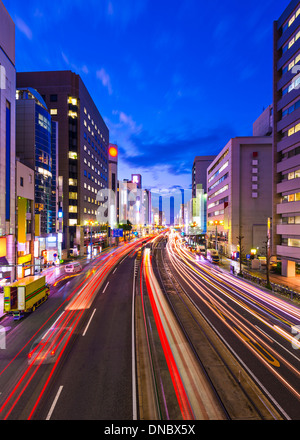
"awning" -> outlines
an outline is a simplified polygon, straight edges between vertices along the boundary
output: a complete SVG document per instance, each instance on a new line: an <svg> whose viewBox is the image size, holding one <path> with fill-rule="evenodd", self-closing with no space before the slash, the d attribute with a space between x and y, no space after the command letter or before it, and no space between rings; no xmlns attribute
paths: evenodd
<svg viewBox="0 0 300 440"><path fill-rule="evenodd" d="M3 266L8 266L9 264L6 258L7 257L0 257L0 267Z"/></svg>

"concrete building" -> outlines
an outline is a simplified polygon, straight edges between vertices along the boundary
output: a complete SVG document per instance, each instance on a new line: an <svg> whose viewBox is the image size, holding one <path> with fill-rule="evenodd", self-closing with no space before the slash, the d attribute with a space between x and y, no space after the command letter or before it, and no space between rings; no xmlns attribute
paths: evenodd
<svg viewBox="0 0 300 440"><path fill-rule="evenodd" d="M49 72L22 72L17 74L17 84L18 88L33 87L38 91L44 100L54 121L58 122L59 139L58 144L58 164L59 174L63 179L63 237L62 250L67 254L77 254L84 255L91 240L89 227L92 223L92 241L96 243L101 228L96 219L97 210L101 202L97 198L98 191L108 187L108 157L109 131L101 115L80 76L70 71L51 71Z"/></svg>
<svg viewBox="0 0 300 440"><path fill-rule="evenodd" d="M205 194L207 191L207 178L206 180L207 173L207 169L212 162L216 157L217 156L196 156L194 160L193 166L192 169L192 197L196 197L196 193L197 185L201 184Z"/></svg>
<svg viewBox="0 0 300 440"><path fill-rule="evenodd" d="M108 155L108 183L109 195L108 204L109 208L108 213L108 223L112 229L117 227L118 219L117 207L118 205L118 146L115 144L109 144Z"/></svg>
<svg viewBox="0 0 300 440"><path fill-rule="evenodd" d="M272 136L273 132L273 105L269 105L262 113L253 124L253 135L254 137L259 136Z"/></svg>
<svg viewBox="0 0 300 440"><path fill-rule="evenodd" d="M273 140L273 196L272 231L272 253L278 256L282 262L282 276L295 276L296 263L300 264L300 74L300 2L292 0L281 16L274 24L274 53L273 86L274 125Z"/></svg>
<svg viewBox="0 0 300 440"><path fill-rule="evenodd" d="M16 90L16 154L22 163L35 170L34 176L35 184L35 236L38 240L38 256L43 257L45 263L51 263L57 258L58 252L57 220L58 216L58 180L57 157L58 151L57 122L51 120L51 117L46 105L42 98L36 90L31 88L25 88Z"/></svg>
<svg viewBox="0 0 300 440"><path fill-rule="evenodd" d="M0 278L5 278L9 281L14 281L16 273L15 224L16 193L15 186L15 131L16 127L15 116L15 103L16 81L15 58L15 25L3 4L0 0L0 194L1 192L0 202Z"/></svg>
<svg viewBox="0 0 300 440"><path fill-rule="evenodd" d="M18 160L16 162L16 234L17 252L17 265L16 278L19 279L29 275L34 275L36 271L40 272L40 261L38 252L39 248L38 238L35 239L35 171Z"/></svg>
<svg viewBox="0 0 300 440"><path fill-rule="evenodd" d="M272 171L272 139L268 137L239 137L230 140L207 169L207 195L208 247L218 247L219 251L231 257L233 253L238 251L238 237L243 236L242 246L245 254L250 253L251 249L256 249L258 254L265 254L265 243L267 239L267 227L272 208L272 189L270 184Z"/></svg>

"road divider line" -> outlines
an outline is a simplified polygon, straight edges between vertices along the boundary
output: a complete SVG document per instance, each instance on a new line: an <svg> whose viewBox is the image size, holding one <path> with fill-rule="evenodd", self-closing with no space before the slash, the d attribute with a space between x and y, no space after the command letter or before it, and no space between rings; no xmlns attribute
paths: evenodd
<svg viewBox="0 0 300 440"><path fill-rule="evenodd" d="M51 417L56 405L60 395L63 388L63 386L60 386L58 391L53 402L46 418L46 420L50 420Z"/></svg>
<svg viewBox="0 0 300 440"><path fill-rule="evenodd" d="M83 332L82 336L85 336L86 333L93 317L96 311L96 310L95 308L88 322L86 327L85 328L84 332Z"/></svg>
<svg viewBox="0 0 300 440"><path fill-rule="evenodd" d="M109 281L108 281L103 291L104 294L109 284Z"/></svg>

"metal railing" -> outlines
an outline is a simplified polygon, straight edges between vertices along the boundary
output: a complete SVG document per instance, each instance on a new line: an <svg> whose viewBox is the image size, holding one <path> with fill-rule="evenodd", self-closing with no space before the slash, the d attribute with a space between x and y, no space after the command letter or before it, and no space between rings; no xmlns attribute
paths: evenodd
<svg viewBox="0 0 300 440"><path fill-rule="evenodd" d="M277 293L290 298L292 300L296 299L294 300L300 301L300 292L298 292L290 288L291 287L281 285L276 283L270 282L271 289L273 293ZM243 269L242 274L243 278L248 280L261 286L267 288L267 280L263 278L254 275L244 270Z"/></svg>

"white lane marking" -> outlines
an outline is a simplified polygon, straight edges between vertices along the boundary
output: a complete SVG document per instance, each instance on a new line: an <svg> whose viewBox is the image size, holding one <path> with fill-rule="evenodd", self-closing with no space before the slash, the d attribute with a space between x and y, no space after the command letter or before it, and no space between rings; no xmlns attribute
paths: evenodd
<svg viewBox="0 0 300 440"><path fill-rule="evenodd" d="M86 327L85 328L84 332L83 332L82 336L85 336L86 333L93 317L96 311L96 310L95 308L88 322Z"/></svg>
<svg viewBox="0 0 300 440"><path fill-rule="evenodd" d="M136 393L137 395L136 374L136 368L135 347L135 286L136 276L134 272L133 281L132 303L132 383L133 415L133 420L137 420L137 398Z"/></svg>
<svg viewBox="0 0 300 440"><path fill-rule="evenodd" d="M104 294L109 284L109 281L108 281L103 291Z"/></svg>
<svg viewBox="0 0 300 440"><path fill-rule="evenodd" d="M63 388L63 386L60 386L55 398L52 404L48 414L46 418L46 420L50 420L51 417L57 402Z"/></svg>

